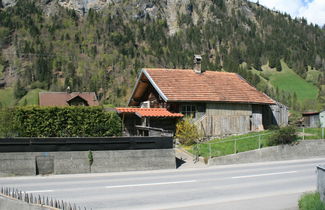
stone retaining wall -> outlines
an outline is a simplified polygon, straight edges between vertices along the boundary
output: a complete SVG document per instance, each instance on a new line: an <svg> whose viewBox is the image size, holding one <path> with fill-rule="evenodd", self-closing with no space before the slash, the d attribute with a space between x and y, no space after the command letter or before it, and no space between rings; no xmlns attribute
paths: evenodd
<svg viewBox="0 0 325 210"><path fill-rule="evenodd" d="M325 157L325 140L307 140L301 141L293 145L284 145L269 147L264 148L251 151L243 152L236 154L229 155L220 157L211 158L209 161L209 165L222 165L244 163L249 163L271 161L292 160L297 159L301 159L315 157Z"/></svg>
<svg viewBox="0 0 325 210"><path fill-rule="evenodd" d="M0 176L25 175L48 174L67 174L88 173L111 172L145 170L172 169L176 168L175 157L175 153L173 149L151 149L147 150L125 150L103 151L92 151L93 161L92 165L90 165L89 156L89 151L50 152L22 152L0 153Z"/></svg>

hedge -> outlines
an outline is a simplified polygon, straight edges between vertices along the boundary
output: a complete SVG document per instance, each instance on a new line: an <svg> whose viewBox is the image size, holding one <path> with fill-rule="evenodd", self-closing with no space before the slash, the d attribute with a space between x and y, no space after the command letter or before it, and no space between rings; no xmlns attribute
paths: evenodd
<svg viewBox="0 0 325 210"><path fill-rule="evenodd" d="M121 135L121 121L116 112L107 112L101 107L86 107L77 106L73 107L15 107L5 114L11 113L11 119L8 123L12 125L12 130L6 134L11 133L11 135L21 137L98 137L117 136Z"/></svg>

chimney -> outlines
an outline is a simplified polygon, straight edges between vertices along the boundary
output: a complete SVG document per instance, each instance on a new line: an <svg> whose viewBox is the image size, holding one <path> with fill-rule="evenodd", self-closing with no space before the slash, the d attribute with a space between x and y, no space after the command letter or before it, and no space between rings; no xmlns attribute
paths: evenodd
<svg viewBox="0 0 325 210"><path fill-rule="evenodd" d="M201 55L194 55L194 72L199 74L203 73L202 69L201 68L201 63L202 59Z"/></svg>

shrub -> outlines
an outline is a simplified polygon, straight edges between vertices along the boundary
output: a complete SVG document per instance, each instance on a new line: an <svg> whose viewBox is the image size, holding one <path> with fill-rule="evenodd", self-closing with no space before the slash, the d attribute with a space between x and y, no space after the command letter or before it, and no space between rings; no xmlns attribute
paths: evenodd
<svg viewBox="0 0 325 210"><path fill-rule="evenodd" d="M93 137L116 136L121 135L121 121L118 115L114 112L105 112L102 107L77 107L19 107L14 109L13 116L13 121L15 130L18 134L18 136L25 137Z"/></svg>
<svg viewBox="0 0 325 210"><path fill-rule="evenodd" d="M296 129L294 126L288 126L278 129L270 138L269 146L284 144L290 144L297 140Z"/></svg>
<svg viewBox="0 0 325 210"><path fill-rule="evenodd" d="M195 141L199 139L200 137L199 132L196 126L192 123L192 119L188 117L185 117L183 120L179 121L176 125L176 136L181 144L187 145L191 145L195 143Z"/></svg>
<svg viewBox="0 0 325 210"><path fill-rule="evenodd" d="M5 108L0 108L0 137L10 137L15 135L14 132L13 113L13 109Z"/></svg>
<svg viewBox="0 0 325 210"><path fill-rule="evenodd" d="M299 209L302 210L325 210L325 205L320 199L320 194L317 192L313 193L304 194L300 199L299 202Z"/></svg>

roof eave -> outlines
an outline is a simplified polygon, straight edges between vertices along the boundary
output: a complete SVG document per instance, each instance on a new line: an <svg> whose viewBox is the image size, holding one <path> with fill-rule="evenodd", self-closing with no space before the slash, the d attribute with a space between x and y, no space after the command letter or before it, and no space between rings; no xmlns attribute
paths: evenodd
<svg viewBox="0 0 325 210"><path fill-rule="evenodd" d="M145 69L142 69L144 74L148 79L155 89L165 102L169 101L168 100L167 96L165 95L154 81L149 74Z"/></svg>
<svg viewBox="0 0 325 210"><path fill-rule="evenodd" d="M139 84L141 77L143 73L143 69L142 69L139 75L136 83L132 91L132 93L130 99L128 101L128 106L130 106L132 100L136 90Z"/></svg>
<svg viewBox="0 0 325 210"><path fill-rule="evenodd" d="M255 104L272 105L276 105L276 102L270 103L272 102L255 102L239 101L222 101L206 100L170 100L167 102L178 102L178 103L182 102L186 103L187 102L206 103L210 102L208 103L233 103L250 104Z"/></svg>
<svg viewBox="0 0 325 210"><path fill-rule="evenodd" d="M129 107L134 96L135 92L139 85L139 83L143 74L147 77L149 81L155 89L165 102L169 101L168 100L168 99L165 95L157 85L146 70L147 69L141 69L141 71L137 80L136 84L133 89L131 96L128 102L128 105Z"/></svg>

